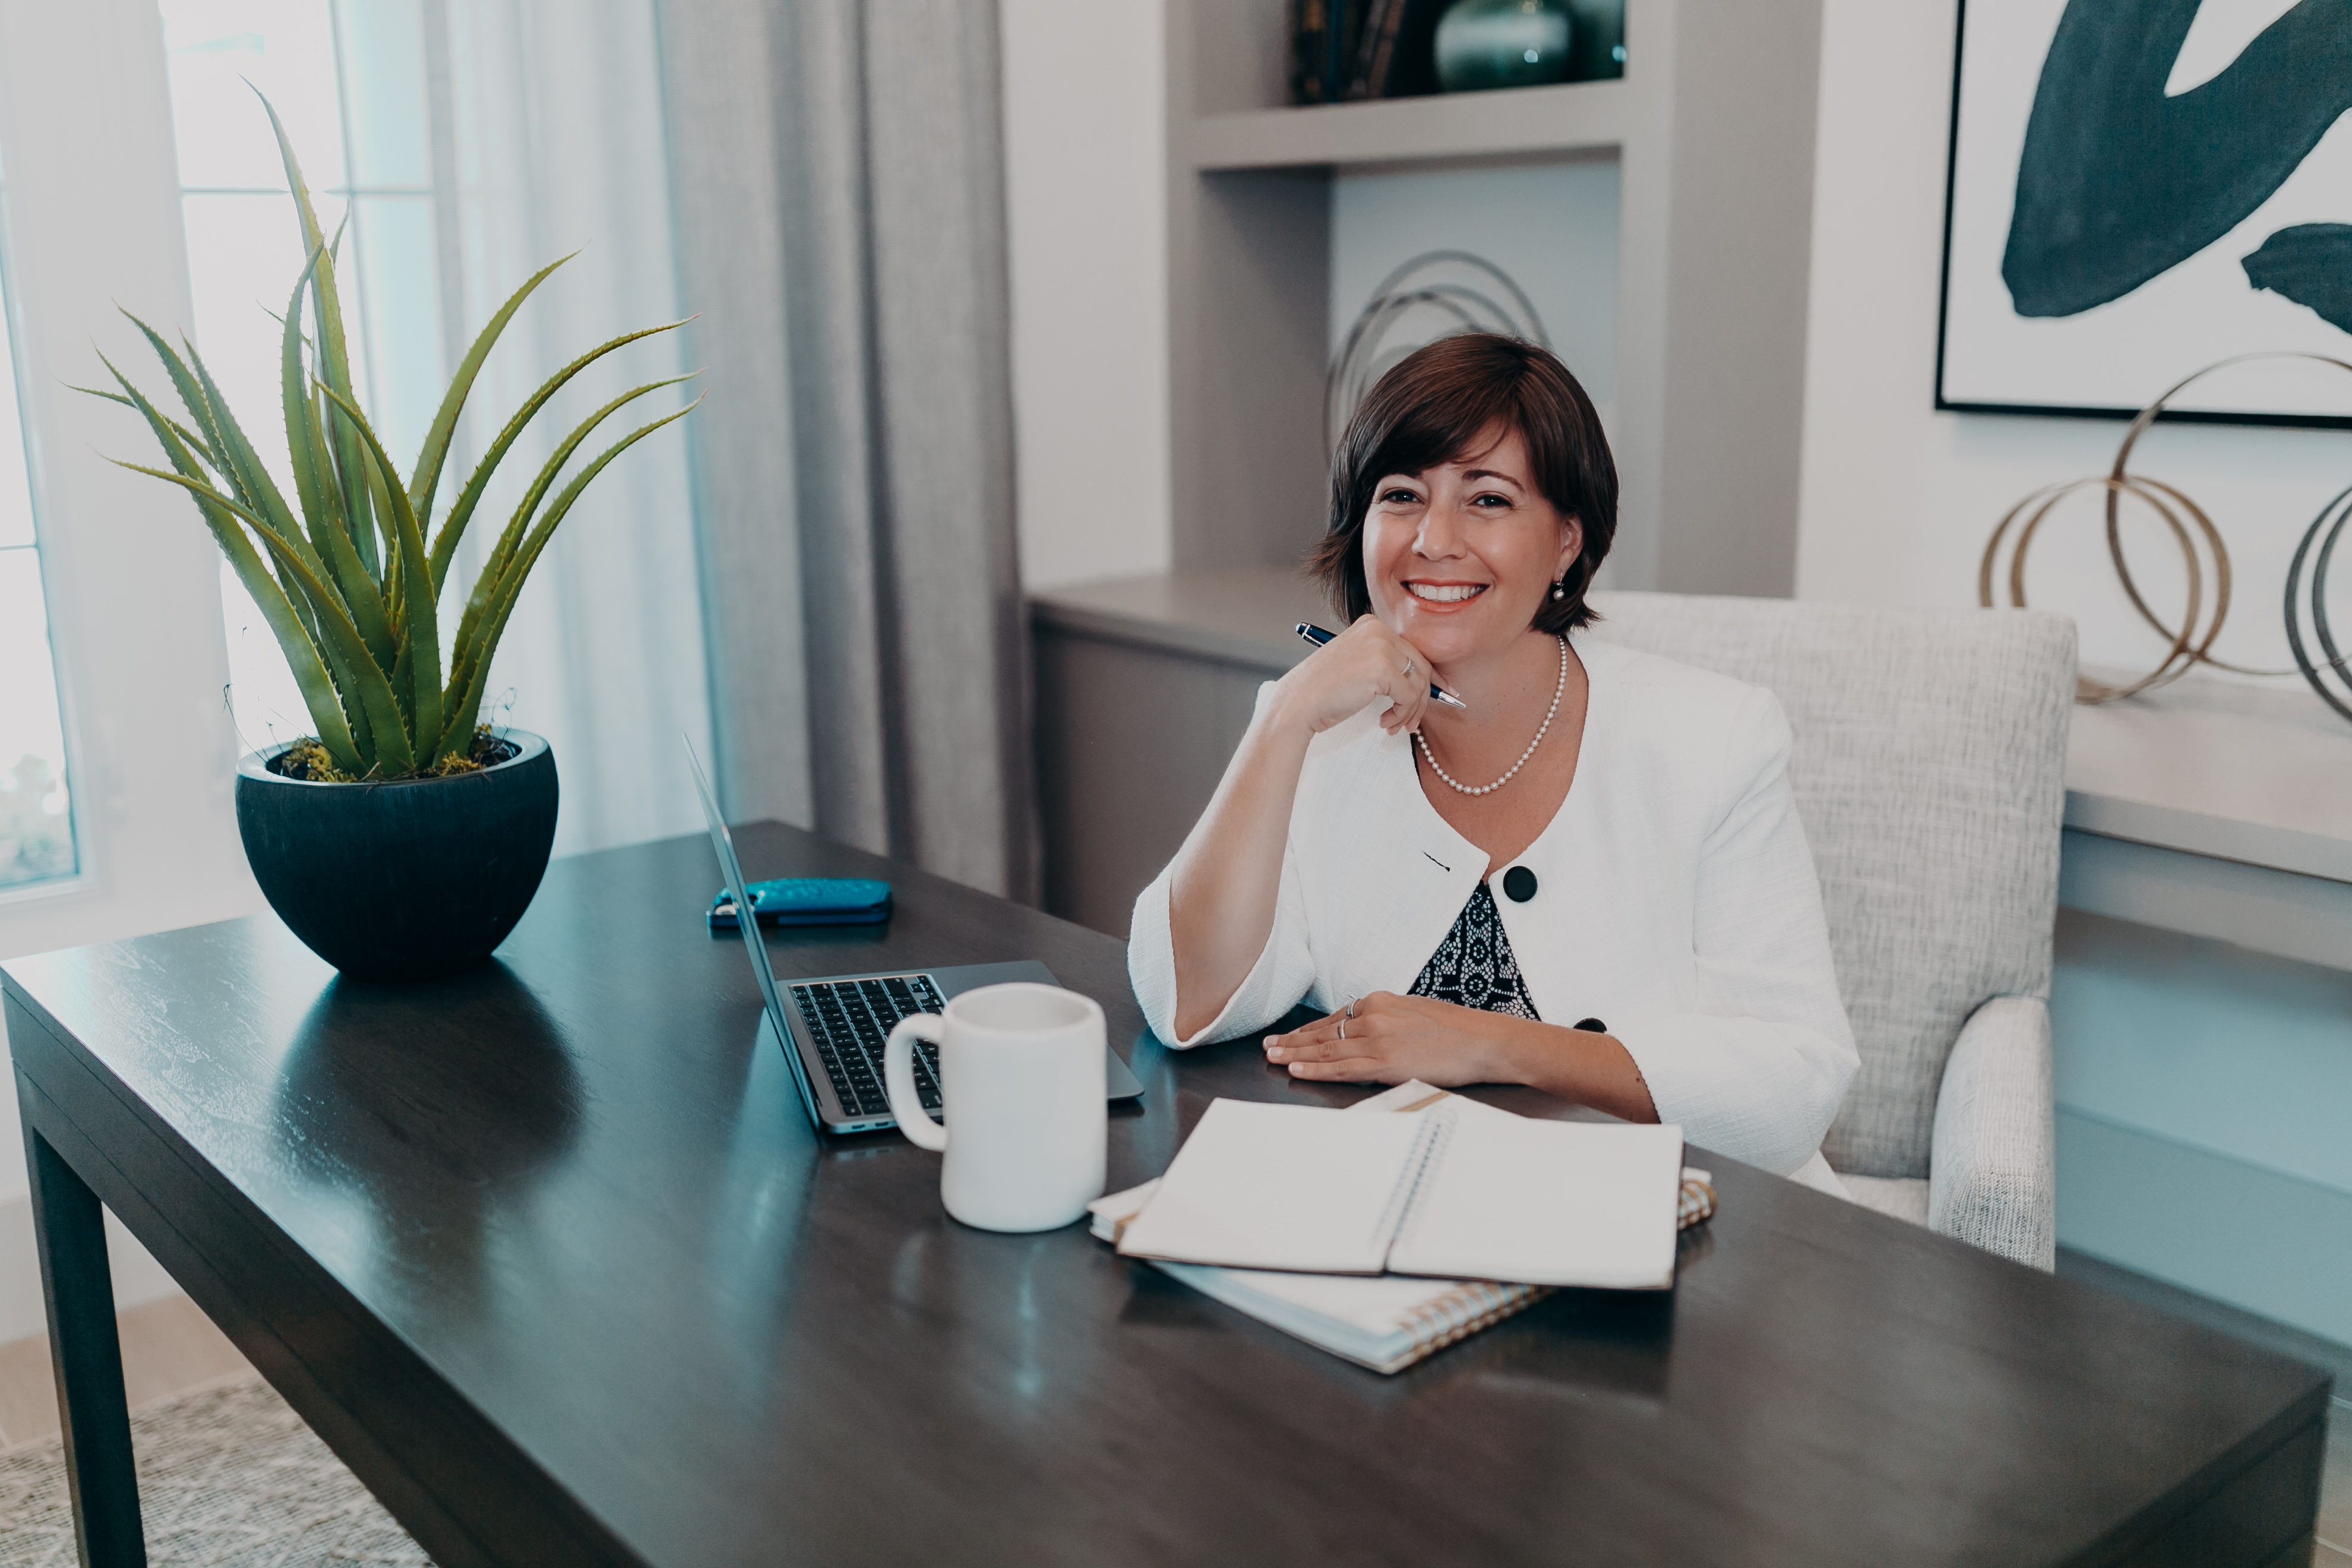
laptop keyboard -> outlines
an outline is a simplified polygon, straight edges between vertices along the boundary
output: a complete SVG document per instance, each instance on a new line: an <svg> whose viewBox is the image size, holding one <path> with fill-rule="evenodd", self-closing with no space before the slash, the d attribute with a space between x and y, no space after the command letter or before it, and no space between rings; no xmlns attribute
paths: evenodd
<svg viewBox="0 0 2352 1568"><path fill-rule="evenodd" d="M891 1114L883 1086L883 1053L889 1032L900 1019L916 1013L940 1013L943 1001L927 975L914 973L874 979L792 984L789 989L845 1113L859 1117ZM928 1041L914 1041L914 1077L922 1106L934 1113L941 1109L936 1047Z"/></svg>

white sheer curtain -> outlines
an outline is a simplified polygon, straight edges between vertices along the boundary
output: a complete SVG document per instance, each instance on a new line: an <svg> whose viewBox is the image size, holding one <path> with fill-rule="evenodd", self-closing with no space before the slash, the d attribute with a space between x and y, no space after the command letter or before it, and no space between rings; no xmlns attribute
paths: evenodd
<svg viewBox="0 0 2352 1568"><path fill-rule="evenodd" d="M442 198L441 276L461 278L467 338L530 273L557 256L576 251L518 318L481 383L463 452L469 463L516 405L554 367L621 333L677 318L678 305L652 0L446 0L446 91L454 124L455 200ZM687 446L679 433L666 429L606 468L566 521L520 605L493 670L493 690L509 695L499 717L547 735L558 759L563 798L558 854L697 830L701 826L678 747L684 732L709 756L710 717ZM510 501L571 425L628 386L684 372L683 337L671 333L623 349L583 375L553 404L494 492ZM631 404L583 452L592 452L691 395L693 384ZM487 527L472 533L460 557L468 574L497 534Z"/></svg>

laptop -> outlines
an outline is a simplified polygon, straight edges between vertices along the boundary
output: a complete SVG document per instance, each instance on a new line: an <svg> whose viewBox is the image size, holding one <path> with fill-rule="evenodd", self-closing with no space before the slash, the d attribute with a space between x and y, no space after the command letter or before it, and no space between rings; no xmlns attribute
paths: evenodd
<svg viewBox="0 0 2352 1568"><path fill-rule="evenodd" d="M896 1129L883 1088L883 1052L891 1027L909 1013L939 1012L947 1001L965 991L1010 981L1059 984L1045 964L1034 961L893 971L816 978L779 985L756 919L738 919L771 1026L778 1037L811 1124L828 1133L856 1133ZM715 851L738 911L754 908L717 799L689 741L687 751ZM917 1087L925 1110L941 1111L936 1047L918 1040L914 1049ZM1105 1042L1107 1096L1113 1102L1139 1098L1144 1089L1122 1059Z"/></svg>

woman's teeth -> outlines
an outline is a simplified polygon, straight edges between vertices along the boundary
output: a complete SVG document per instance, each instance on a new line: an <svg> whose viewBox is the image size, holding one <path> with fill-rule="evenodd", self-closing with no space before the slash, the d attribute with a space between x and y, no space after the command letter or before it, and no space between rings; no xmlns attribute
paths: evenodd
<svg viewBox="0 0 2352 1568"><path fill-rule="evenodd" d="M1464 601L1486 591L1486 584L1428 584L1408 582L1405 585L1409 593L1418 599L1440 603L1451 603Z"/></svg>

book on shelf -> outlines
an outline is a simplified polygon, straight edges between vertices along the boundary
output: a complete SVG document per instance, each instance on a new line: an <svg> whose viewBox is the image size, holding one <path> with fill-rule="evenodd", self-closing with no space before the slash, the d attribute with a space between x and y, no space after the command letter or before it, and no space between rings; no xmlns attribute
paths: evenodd
<svg viewBox="0 0 2352 1568"><path fill-rule="evenodd" d="M1678 1131L1532 1121L1416 1081L1393 1088L1343 1112L1251 1105L1235 1120L1215 1101L1185 1147L1190 1152L1213 1117L1224 1124L1187 1171L1183 1151L1167 1175L1093 1204L1093 1233L1213 1298L1328 1351L1382 1373L1393 1373L1533 1303L1560 1281L1656 1289L1671 1284L1675 1232L1711 1215L1715 1198L1706 1173L1682 1169ZM1561 1248L1528 1247L1524 1222L1529 1209L1587 1216L1616 1205L1617 1194L1588 1184L1592 1166L1526 1169L1527 1129L1549 1127L1601 1133L1649 1132L1647 1155L1669 1150L1667 1209L1635 1223L1643 1231L1664 1217L1664 1266L1658 1269L1654 1236L1628 1249L1613 1224L1578 1219L1548 1229L1583 1234L1586 1258L1565 1268ZM1248 1114L1266 1110L1346 1119L1344 1131L1324 1121L1275 1162L1230 1160L1233 1131L1260 1142L1272 1128L1292 1136L1297 1126ZM1488 1269L1444 1267L1475 1257L1521 1262L1544 1258L1547 1280L1465 1278ZM1570 1179L1544 1201L1474 1195L1500 1172L1513 1181ZM1452 1197L1420 1196L1426 1177L1433 1195L1447 1184L1432 1168L1452 1163L1456 1132L1465 1147L1503 1150L1500 1162L1471 1158L1459 1166ZM1283 1211L1277 1223L1215 1218L1238 1195L1245 1208ZM1289 1186L1234 1189L1232 1180L1296 1180L1305 1169L1310 1192ZM1236 1267L1224 1259L1280 1258L1288 1267ZM1603 1138L1614 1164L1634 1146ZM1369 1179L1372 1193L1346 1192L1335 1207L1329 1194ZM1265 1191L1286 1192L1290 1201L1276 1206L1263 1201ZM1563 1190L1578 1193L1574 1205L1556 1201ZM1408 1242L1400 1265L1395 1243Z"/></svg>
<svg viewBox="0 0 2352 1568"><path fill-rule="evenodd" d="M1362 13L1351 52L1351 66L1342 96L1347 100L1361 100L1381 97L1380 84L1393 56L1397 35L1402 20L1407 0L1363 0Z"/></svg>
<svg viewBox="0 0 2352 1568"><path fill-rule="evenodd" d="M1297 106L1429 94L1436 90L1433 58L1435 27L1448 0L1292 0L1288 9L1291 102Z"/></svg>
<svg viewBox="0 0 2352 1568"><path fill-rule="evenodd" d="M1331 57L1335 43L1335 8L1342 0L1290 0L1289 16L1291 55L1290 84L1292 103L1301 105L1324 103L1336 96L1331 84Z"/></svg>

